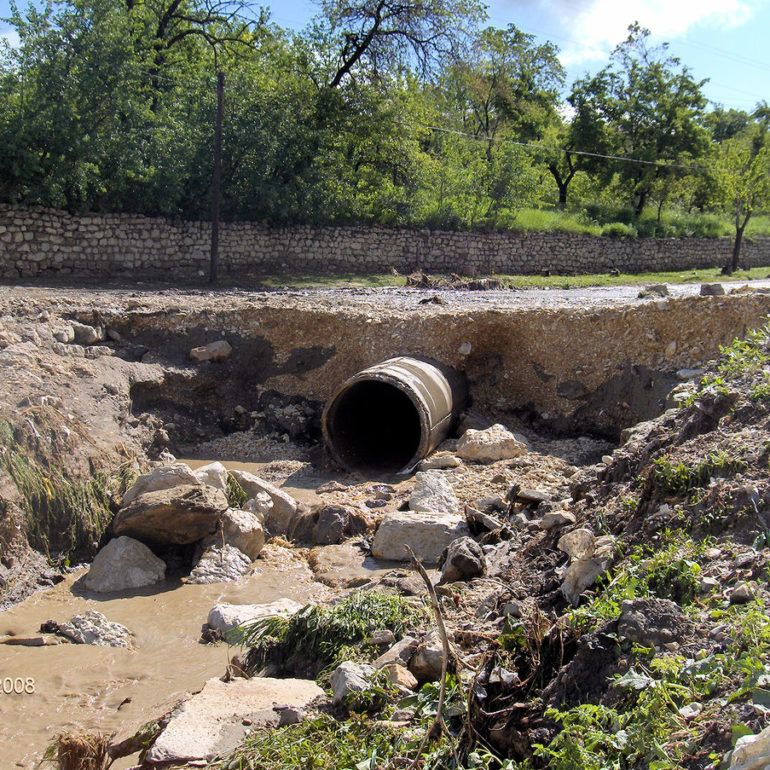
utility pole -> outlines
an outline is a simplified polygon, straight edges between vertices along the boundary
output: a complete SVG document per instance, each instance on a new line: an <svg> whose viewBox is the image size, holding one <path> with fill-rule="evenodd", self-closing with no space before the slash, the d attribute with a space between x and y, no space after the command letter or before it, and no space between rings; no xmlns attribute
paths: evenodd
<svg viewBox="0 0 770 770"><path fill-rule="evenodd" d="M220 71L217 75L217 101L212 188L211 239L209 283L214 284L217 280L217 276L219 252L219 240L221 197L222 149L223 125L224 97L224 73Z"/></svg>

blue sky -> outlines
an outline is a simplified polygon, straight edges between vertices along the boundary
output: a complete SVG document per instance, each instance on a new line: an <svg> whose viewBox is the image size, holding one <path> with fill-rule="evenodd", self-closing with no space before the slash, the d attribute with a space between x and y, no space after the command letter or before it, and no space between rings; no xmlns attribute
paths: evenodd
<svg viewBox="0 0 770 770"><path fill-rule="evenodd" d="M610 50L624 38L627 25L635 20L650 28L655 36L670 43L670 50L692 68L696 77L711 79L704 90L711 100L728 106L748 109L763 99L770 100L770 0L490 0L490 23L500 27L512 23L543 40L548 39L558 45L570 80L603 66ZM318 9L313 0L263 0L263 4L271 9L273 20L280 25L300 29ZM0 17L8 13L8 0L0 0Z"/></svg>

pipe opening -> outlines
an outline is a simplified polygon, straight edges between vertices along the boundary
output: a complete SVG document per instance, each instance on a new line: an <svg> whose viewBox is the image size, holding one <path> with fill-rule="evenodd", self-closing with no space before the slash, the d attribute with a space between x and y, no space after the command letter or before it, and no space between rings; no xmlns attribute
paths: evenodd
<svg viewBox="0 0 770 770"><path fill-rule="evenodd" d="M339 460L347 467L387 474L399 472L416 456L420 445L422 430L418 411L409 396L397 387L386 382L374 380L363 380L353 384L341 392L330 406L326 419L327 429Z"/></svg>

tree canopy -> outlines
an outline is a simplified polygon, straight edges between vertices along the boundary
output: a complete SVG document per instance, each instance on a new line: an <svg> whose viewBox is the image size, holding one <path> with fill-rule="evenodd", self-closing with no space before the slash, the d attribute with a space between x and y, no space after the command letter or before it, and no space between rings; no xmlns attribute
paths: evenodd
<svg viewBox="0 0 770 770"><path fill-rule="evenodd" d="M76 211L122 211L206 219L210 209L216 73L226 74L223 184L223 216L279 223L372 223L456 228L515 227L523 210L567 208L591 226L618 219L637 232L661 232L663 211L739 216L766 210L765 174L767 109L750 113L709 105L691 71L636 24L597 74L567 85L557 48L511 25L503 29L488 27L480 0L323 0L318 16L300 34L280 28L262 9L227 0L63 0L10 11L20 44L0 50L0 201L61 207ZM654 222L646 213L653 201L658 208Z"/></svg>

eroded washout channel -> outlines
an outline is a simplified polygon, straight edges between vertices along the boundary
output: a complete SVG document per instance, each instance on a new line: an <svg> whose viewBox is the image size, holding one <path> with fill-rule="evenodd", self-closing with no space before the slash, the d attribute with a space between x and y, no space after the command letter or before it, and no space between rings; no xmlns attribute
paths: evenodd
<svg viewBox="0 0 770 770"><path fill-rule="evenodd" d="M204 627L215 605L260 605L288 599L301 605L328 602L362 588L409 596L423 593L403 545L410 544L436 580L442 551L456 538L473 536L486 562L466 591L475 603L525 600L508 585L511 542L575 523L576 482L609 467L623 430L676 405L671 389L690 393L719 346L761 324L770 309L770 297L750 291L719 297L679 296L639 300L634 292L567 294L445 292L444 303L424 303L420 291L255 293L15 288L0 297L0 502L4 610L0 615L0 669L7 680L34 681L34 691L0 695L0 766L33 767L57 733L82 731L115 734L114 745L224 673L238 649L221 641L222 629ZM94 610L131 632L124 647L75 643L64 622ZM101 570L101 589L88 566L96 555L130 539L149 551L135 571L161 570L143 586L114 591L115 582L136 580L126 565L137 556L123 553ZM552 572L559 552L551 545L532 557L528 589L562 595ZM215 747L225 754L265 719L236 716L232 729ZM173 746L147 755L143 766L173 766ZM112 767L135 767L140 753L136 747ZM178 761L211 759L206 753Z"/></svg>

